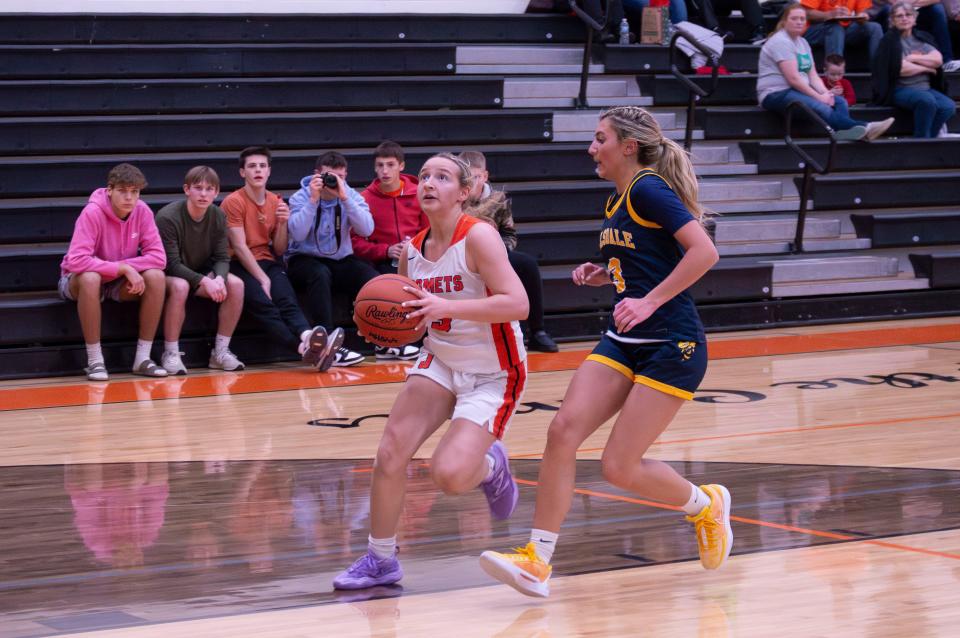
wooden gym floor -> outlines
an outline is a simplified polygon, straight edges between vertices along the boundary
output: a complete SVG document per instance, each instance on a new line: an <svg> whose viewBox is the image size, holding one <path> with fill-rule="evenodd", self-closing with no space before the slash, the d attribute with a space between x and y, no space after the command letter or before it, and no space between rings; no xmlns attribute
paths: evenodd
<svg viewBox="0 0 960 638"><path fill-rule="evenodd" d="M538 464L549 421L589 344L576 344L555 355L531 355L528 393L506 439L522 496L510 522L492 522L480 493L447 498L432 487L425 462L413 462L399 544L406 575L400 585L361 592L332 592L329 581L365 549L371 460L404 366L371 364L319 375L290 364L233 374L197 370L181 378L142 380L115 373L110 384L92 384L77 378L5 382L0 391L0 637L61 636L318 636L719 636L953 636L960 619L960 319L950 318L710 335L711 365L702 389L650 451L695 481L724 482L733 492L735 544L732 559L717 573L701 570L691 529L675 511L612 488L601 478L598 461L608 428L588 439L579 455L578 496L561 535L550 599L535 601L488 580L475 562L480 551L525 543L532 515ZM428 458L436 437L421 452Z"/></svg>

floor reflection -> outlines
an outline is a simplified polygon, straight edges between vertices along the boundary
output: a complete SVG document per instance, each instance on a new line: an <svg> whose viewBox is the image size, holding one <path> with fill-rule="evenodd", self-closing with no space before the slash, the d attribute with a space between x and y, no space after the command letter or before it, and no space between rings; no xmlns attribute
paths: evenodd
<svg viewBox="0 0 960 638"><path fill-rule="evenodd" d="M403 586L337 594L330 590L330 579L366 548L370 461L355 461L229 461L99 464L0 468L0 595L5 603L0 619L32 620L58 631L70 630L69 618L83 617L95 627L154 622L340 602L345 603L488 584L474 559L482 550L523 543L532 517L534 488L521 487L521 505L511 522L492 521L480 491L458 498L445 497L432 486L428 465L418 460L408 468L408 493L399 537L406 575ZM686 462L673 465L693 481L721 481L731 488L736 516L792 528L737 523L734 555L960 527L960 471L890 468ZM696 559L694 535L676 512L593 495L576 497L555 559L556 574L565 575L661 564ZM579 461L577 487L612 496L623 494L602 481L598 461ZM532 635L550 635L532 609L515 620ZM538 466L536 460L517 460L513 464L517 478L536 481ZM719 635L725 622L722 597L706 624ZM375 621L389 624L389 613Z"/></svg>

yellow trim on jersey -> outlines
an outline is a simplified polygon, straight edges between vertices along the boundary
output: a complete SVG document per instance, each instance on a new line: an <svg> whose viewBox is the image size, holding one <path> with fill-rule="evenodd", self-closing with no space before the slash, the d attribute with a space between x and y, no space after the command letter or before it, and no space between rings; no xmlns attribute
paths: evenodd
<svg viewBox="0 0 960 638"><path fill-rule="evenodd" d="M631 200L628 197L626 201L628 214L638 224L643 227L658 229L662 229L662 226L643 218L633 209ZM636 182L641 178L651 174L659 177L673 190L663 177L654 171L650 170L650 171L638 176L631 184L631 189Z"/></svg>
<svg viewBox="0 0 960 638"><path fill-rule="evenodd" d="M605 208L605 214L608 219L614 214L621 204L636 182L643 177L650 174L657 175L657 174L653 169L647 168L642 168L633 178L625 192L621 194L612 208L610 205L613 195L609 196ZM632 212L632 208L629 208L629 197L628 200L628 210ZM634 217L634 213L631 212L631 216ZM650 224L652 222L646 222L646 224Z"/></svg>
<svg viewBox="0 0 960 638"><path fill-rule="evenodd" d="M626 376L629 380L634 381L634 373L628 367L617 361L608 357L596 354L591 354L587 356L586 360L594 361L607 366Z"/></svg>
<svg viewBox="0 0 960 638"><path fill-rule="evenodd" d="M666 384L642 375L635 375L634 382L647 386L665 393L674 396L687 400L693 400L694 393Z"/></svg>

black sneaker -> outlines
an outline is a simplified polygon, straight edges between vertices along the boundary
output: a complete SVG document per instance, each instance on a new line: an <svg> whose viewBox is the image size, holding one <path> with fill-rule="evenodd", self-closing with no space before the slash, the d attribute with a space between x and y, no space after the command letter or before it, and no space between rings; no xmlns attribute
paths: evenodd
<svg viewBox="0 0 960 638"><path fill-rule="evenodd" d="M420 354L419 347L411 345L406 345L398 347L391 347L375 346L375 355L377 360L413 360L418 358Z"/></svg>
<svg viewBox="0 0 960 638"><path fill-rule="evenodd" d="M341 346L337 349L331 366L338 367L347 367L357 365L363 362L364 356L358 352L353 351Z"/></svg>
<svg viewBox="0 0 960 638"><path fill-rule="evenodd" d="M544 330L540 330L533 333L530 337L528 346L530 350L552 353L558 352L559 349L557 345L548 333Z"/></svg>

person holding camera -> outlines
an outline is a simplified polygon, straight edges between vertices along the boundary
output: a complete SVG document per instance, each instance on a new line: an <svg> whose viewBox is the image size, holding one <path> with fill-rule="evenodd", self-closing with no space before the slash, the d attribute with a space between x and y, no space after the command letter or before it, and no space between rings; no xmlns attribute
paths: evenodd
<svg viewBox="0 0 960 638"><path fill-rule="evenodd" d="M347 160L342 154L333 151L322 154L317 160L313 174L305 176L301 181L301 188L290 199L290 215L288 226L290 240L285 256L288 275L295 288L306 296L306 309L313 319L329 331L333 330L333 292L344 292L353 300L363 285L380 274L368 263L352 254L351 231L362 237L368 237L374 230L374 222L367 204L361 195L347 184ZM363 362L363 355L340 346L333 361L333 366L351 366Z"/></svg>

